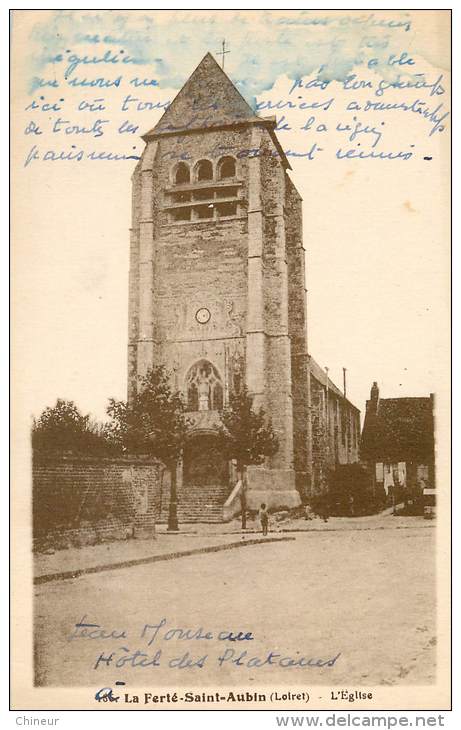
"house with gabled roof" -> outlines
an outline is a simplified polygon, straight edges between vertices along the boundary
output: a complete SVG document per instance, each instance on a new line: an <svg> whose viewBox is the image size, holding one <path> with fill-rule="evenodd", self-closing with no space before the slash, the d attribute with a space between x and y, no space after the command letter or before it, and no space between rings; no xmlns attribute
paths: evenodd
<svg viewBox="0 0 461 730"><path fill-rule="evenodd" d="M370 398L366 403L366 411L361 440L361 459L374 468L376 484L383 487L387 495L400 486L411 492L421 492L426 488L435 488L434 421L434 395L423 397L380 398L378 383L374 381L370 394Z"/></svg>

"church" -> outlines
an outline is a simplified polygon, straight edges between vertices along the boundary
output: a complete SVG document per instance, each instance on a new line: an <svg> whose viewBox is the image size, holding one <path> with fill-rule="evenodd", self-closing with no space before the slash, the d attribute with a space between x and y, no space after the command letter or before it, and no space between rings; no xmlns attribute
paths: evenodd
<svg viewBox="0 0 461 730"><path fill-rule="evenodd" d="M164 364L171 374L173 388L182 391L193 426L178 476L179 520L221 521L229 511L234 474L232 465L224 461L215 443L220 411L232 393L245 383L254 397L254 407L263 406L280 441L277 453L260 466L248 467L248 508L256 510L263 501L272 509L297 507L305 497L322 488L323 476L315 457L328 464L336 413L352 426L350 444L342 453L346 462L358 460L359 412L324 375L308 354L305 267L302 226L302 200L289 175L290 165L275 134L276 119L257 116L213 57L208 52L158 122L143 138L146 147L132 177L132 215L129 286L128 399L136 392L138 378L154 364ZM325 438L325 427L332 430Z"/></svg>

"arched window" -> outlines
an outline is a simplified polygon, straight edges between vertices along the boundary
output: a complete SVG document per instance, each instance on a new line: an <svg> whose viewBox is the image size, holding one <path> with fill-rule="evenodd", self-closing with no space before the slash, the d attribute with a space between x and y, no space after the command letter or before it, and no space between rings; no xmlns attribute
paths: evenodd
<svg viewBox="0 0 461 730"><path fill-rule="evenodd" d="M223 179L235 177L236 173L236 167L234 158L228 156L223 158L219 161L218 168L218 177L221 181Z"/></svg>
<svg viewBox="0 0 461 730"><path fill-rule="evenodd" d="M191 367L186 377L187 399L187 410L194 411L221 410L223 407L223 388L220 376L216 368L208 360L200 360Z"/></svg>
<svg viewBox="0 0 461 730"><path fill-rule="evenodd" d="M192 381L188 383L187 394L187 407L189 411L199 411L198 404L198 389L196 383Z"/></svg>
<svg viewBox="0 0 461 730"><path fill-rule="evenodd" d="M188 166L184 162L180 162L177 167L175 172L174 179L175 184L186 184L190 182L190 171Z"/></svg>
<svg viewBox="0 0 461 730"><path fill-rule="evenodd" d="M211 162L207 160L202 160L197 163L196 170L196 177L197 181L205 181L213 179L213 167Z"/></svg>

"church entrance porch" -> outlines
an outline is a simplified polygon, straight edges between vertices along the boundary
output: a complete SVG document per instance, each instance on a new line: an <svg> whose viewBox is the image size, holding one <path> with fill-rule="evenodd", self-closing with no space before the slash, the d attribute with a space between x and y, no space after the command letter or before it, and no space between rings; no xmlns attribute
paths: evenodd
<svg viewBox="0 0 461 730"><path fill-rule="evenodd" d="M218 445L216 436L211 433L195 432L189 439L185 446L183 455L182 474L178 475L178 520L180 524L186 522L223 522L223 506L230 492L231 488L229 476L230 472L229 462L225 459ZM165 520L168 513L168 501L169 495L165 493L162 503L161 521Z"/></svg>

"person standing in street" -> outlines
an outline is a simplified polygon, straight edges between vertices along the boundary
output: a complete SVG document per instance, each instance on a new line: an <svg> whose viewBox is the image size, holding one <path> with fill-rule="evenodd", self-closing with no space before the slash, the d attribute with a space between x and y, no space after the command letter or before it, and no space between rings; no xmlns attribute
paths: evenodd
<svg viewBox="0 0 461 730"><path fill-rule="evenodd" d="M268 511L265 503L261 503L259 513L259 517L261 525L263 537L268 534L268 524L269 522Z"/></svg>

